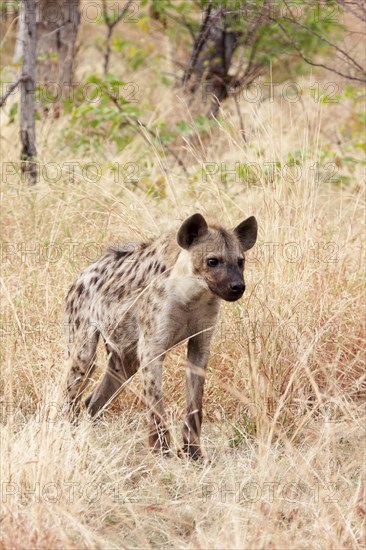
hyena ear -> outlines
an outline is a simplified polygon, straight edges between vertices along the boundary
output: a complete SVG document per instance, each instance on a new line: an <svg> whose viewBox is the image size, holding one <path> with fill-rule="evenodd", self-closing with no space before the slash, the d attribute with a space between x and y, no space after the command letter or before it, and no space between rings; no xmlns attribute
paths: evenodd
<svg viewBox="0 0 366 550"><path fill-rule="evenodd" d="M207 232L208 228L207 224L205 220L201 214L196 213L184 221L179 230L177 236L177 241L180 247L184 249L188 249L193 243L196 239L202 236Z"/></svg>
<svg viewBox="0 0 366 550"><path fill-rule="evenodd" d="M251 216L244 221L239 224L234 230L234 232L238 238L242 247L244 251L251 249L254 245L257 239L258 224L255 217Z"/></svg>

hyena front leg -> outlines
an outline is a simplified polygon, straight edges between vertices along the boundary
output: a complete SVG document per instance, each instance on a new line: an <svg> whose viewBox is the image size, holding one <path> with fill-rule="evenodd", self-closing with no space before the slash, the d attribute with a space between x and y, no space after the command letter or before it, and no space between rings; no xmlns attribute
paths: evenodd
<svg viewBox="0 0 366 550"><path fill-rule="evenodd" d="M209 353L211 335L209 331L189 338L188 347L186 373L186 417L183 429L183 440L184 444L183 449L188 456L194 459L198 459L202 457L202 453L200 445L200 438L202 418L202 404L205 376Z"/></svg>
<svg viewBox="0 0 366 550"><path fill-rule="evenodd" d="M69 342L69 357L68 361L69 367L69 371L67 379L67 391L69 407L73 417L77 416L80 411L80 401L84 390L95 367L96 350L99 338L99 331L95 326L90 325L83 330L79 330L72 334L72 341Z"/></svg>
<svg viewBox="0 0 366 550"><path fill-rule="evenodd" d="M137 372L139 365L136 349L134 347L120 354L112 350L106 345L108 356L108 367L97 387L88 397L85 402L87 408L92 417L95 417L106 404L112 402L114 398L118 395L120 387Z"/></svg>
<svg viewBox="0 0 366 550"><path fill-rule="evenodd" d="M150 344L147 338L140 339L138 348L143 379L143 389L145 401L148 409L149 421L149 445L156 451L160 451L164 453L169 453L170 437L164 417L164 408L162 392L162 370L165 352L160 346Z"/></svg>

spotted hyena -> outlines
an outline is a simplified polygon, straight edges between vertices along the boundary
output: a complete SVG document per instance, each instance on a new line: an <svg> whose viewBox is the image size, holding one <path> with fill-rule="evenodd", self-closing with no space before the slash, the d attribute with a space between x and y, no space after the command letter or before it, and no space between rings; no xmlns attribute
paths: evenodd
<svg viewBox="0 0 366 550"><path fill-rule="evenodd" d="M221 299L232 302L241 298L245 289L243 276L245 252L255 244L257 236L257 223L253 215L229 231L217 225L208 225L201 214L195 214L184 221L177 232L173 231L159 238L137 244L113 246L98 260L81 272L68 293L66 304L69 369L67 388L70 407L74 415L78 413L83 392L93 369L99 335L103 338L108 356L108 367L97 387L85 401L88 412L94 417L118 394L121 387L140 368L143 375L143 391L149 414L149 443L155 449L167 452L169 448L169 433L165 423L162 392L162 366L166 352L181 341L187 340L186 393L186 417L183 429L184 451L192 458L201 457L200 440L203 389L212 333L218 316Z"/></svg>

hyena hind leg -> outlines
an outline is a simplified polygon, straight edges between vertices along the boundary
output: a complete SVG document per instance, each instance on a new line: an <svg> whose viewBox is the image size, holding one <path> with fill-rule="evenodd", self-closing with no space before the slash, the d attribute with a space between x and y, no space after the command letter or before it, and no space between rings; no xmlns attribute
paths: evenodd
<svg viewBox="0 0 366 550"><path fill-rule="evenodd" d="M128 380L137 372L139 365L137 357L136 350L132 349L127 352L124 352L122 356L116 352L109 349L108 345L105 346L109 355L107 369L97 387L85 400L85 404L88 410L89 414L93 417L97 416L102 409L116 398L122 385Z"/></svg>
<svg viewBox="0 0 366 550"><path fill-rule="evenodd" d="M69 408L72 417L74 418L80 413L80 402L86 386L95 368L95 362L97 346L99 338L99 332L95 330L91 333L82 335L82 338L78 337L70 352L69 369L67 380L67 393Z"/></svg>

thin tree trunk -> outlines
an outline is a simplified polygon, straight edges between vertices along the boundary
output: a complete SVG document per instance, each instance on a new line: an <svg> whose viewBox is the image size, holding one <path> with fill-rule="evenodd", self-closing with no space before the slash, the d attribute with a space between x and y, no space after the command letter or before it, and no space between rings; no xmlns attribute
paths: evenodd
<svg viewBox="0 0 366 550"><path fill-rule="evenodd" d="M24 55L23 58L21 88L20 134L22 147L21 154L21 169L30 183L35 184L37 180L36 146L35 133L35 88L36 66L36 5L35 0L22 0L22 8L24 11L24 33L22 39Z"/></svg>
<svg viewBox="0 0 366 550"><path fill-rule="evenodd" d="M14 63L18 63L23 55L24 49L24 42L23 44L25 33L25 15L24 2L21 2L19 9L19 14L17 34L13 59Z"/></svg>
<svg viewBox="0 0 366 550"><path fill-rule="evenodd" d="M79 4L81 0L36 0L36 20L37 54L39 58L37 64L37 84L56 84L59 88L60 96L64 96L68 89L67 85L72 83L77 37L80 20ZM14 55L14 62L18 62L24 53L24 40L23 42L25 19L24 6L27 4L21 3L17 37Z"/></svg>
<svg viewBox="0 0 366 550"><path fill-rule="evenodd" d="M233 77L228 73L231 67L233 55L238 45L238 33L227 29L227 12L222 8L211 10L211 6L208 6L204 20L202 24L201 29L192 51L183 79L183 84L188 85L189 81L193 78L193 84L190 85L190 91L193 95L202 84L203 101L205 102L208 95L212 98L209 112L210 116L216 116L218 112L221 102L228 97L229 91L233 84Z"/></svg>
<svg viewBox="0 0 366 550"><path fill-rule="evenodd" d="M111 39L113 31L113 27L112 26L108 26L108 28L106 40L106 47L104 57L103 71L105 77L107 74L109 69L109 65L111 50Z"/></svg>
<svg viewBox="0 0 366 550"><path fill-rule="evenodd" d="M75 58L77 34L80 22L79 0L37 0L37 54L41 56L37 64L37 80L41 85L50 83L57 84L62 96L69 89L63 85L72 83L74 58Z"/></svg>
<svg viewBox="0 0 366 550"><path fill-rule="evenodd" d="M108 75L110 58L112 52L111 45L111 41L114 29L119 22L123 19L125 13L127 13L130 6L133 2L133 0L128 0L121 11L118 16L115 20L111 20L111 19L108 13L108 9L107 0L102 0L102 5L103 15L104 21L107 27L106 46L104 57L104 61L103 66L104 75Z"/></svg>

